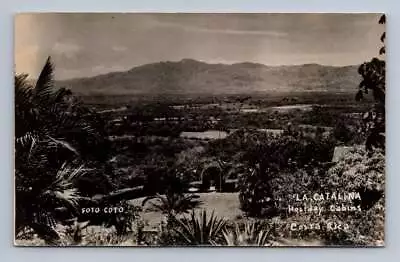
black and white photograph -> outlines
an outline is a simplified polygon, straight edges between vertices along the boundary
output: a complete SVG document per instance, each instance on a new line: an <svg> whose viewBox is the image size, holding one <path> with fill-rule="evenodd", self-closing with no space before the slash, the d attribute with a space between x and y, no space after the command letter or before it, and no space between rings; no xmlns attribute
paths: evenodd
<svg viewBox="0 0 400 262"><path fill-rule="evenodd" d="M14 246L183 247L385 247L385 164L386 16L382 13L56 13L17 13L14 17L14 185Z"/></svg>

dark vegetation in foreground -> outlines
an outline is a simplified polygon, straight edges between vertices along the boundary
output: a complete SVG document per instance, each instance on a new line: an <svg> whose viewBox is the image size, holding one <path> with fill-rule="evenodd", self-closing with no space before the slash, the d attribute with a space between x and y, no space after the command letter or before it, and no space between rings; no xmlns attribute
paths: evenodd
<svg viewBox="0 0 400 262"><path fill-rule="evenodd" d="M347 94L303 94L260 96L256 98L249 96L158 98L146 98L96 97L75 97L66 89L54 89L53 84L53 67L49 59L34 86L30 85L26 75L16 75L15 80L15 231L17 243L31 245L218 245L264 246L309 244L317 239L319 245L382 245L384 240L384 166L384 127L385 63L378 58L360 66L359 73L363 77L357 99L363 99L366 91L372 91L374 99L357 103ZM295 202L287 196L313 194L317 192L355 192L361 194L361 199L354 199L349 204L361 207L357 212L332 212L319 215L312 213L289 214L287 207ZM200 210L203 203L198 196L213 189L219 193L230 192L237 194L243 216L233 220L219 217L208 208ZM326 229L292 231L289 226L293 223L310 225L316 221L350 224L349 230L330 231ZM145 204L164 218L155 230L147 230L142 216ZM213 129L212 136L194 137L182 136L183 132L201 132ZM351 148L339 156L334 156L340 148ZM131 199L143 199L141 205L134 205ZM320 205L332 205L336 202L328 199Z"/></svg>

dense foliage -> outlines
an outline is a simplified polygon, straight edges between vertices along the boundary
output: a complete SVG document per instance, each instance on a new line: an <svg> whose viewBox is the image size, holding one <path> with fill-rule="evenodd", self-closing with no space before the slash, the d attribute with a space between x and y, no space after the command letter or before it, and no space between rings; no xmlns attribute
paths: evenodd
<svg viewBox="0 0 400 262"><path fill-rule="evenodd" d="M314 172L320 164L331 160L333 152L333 148L332 141L323 139L319 141L307 138L300 139L289 135L284 135L277 137L271 137L267 140L255 140L255 144L251 148L243 157L249 168L249 172L243 173L239 180L240 196L241 209L251 216L269 216L276 215L277 202L280 196L293 192L293 186L296 187L301 184L292 183L286 184L281 182L283 174L292 174L293 178L302 168L306 172Z"/></svg>
<svg viewBox="0 0 400 262"><path fill-rule="evenodd" d="M63 210L63 218L76 216L77 209L81 196L76 185L77 181L82 178L87 171L82 165L95 161L101 161L105 159L106 148L107 144L100 130L95 128L101 124L95 114L83 106L65 89L55 89L53 81L53 67L49 57L36 83L32 85L26 75L15 75L15 178L16 188L15 192L16 204L16 233L28 227L32 228L44 238L52 239L58 237L54 227L61 219L57 210ZM80 189L87 189L81 185Z"/></svg>
<svg viewBox="0 0 400 262"><path fill-rule="evenodd" d="M365 123L365 128L368 133L368 138L365 144L370 151L373 147L384 148L385 144L385 107L386 85L386 64L384 59L375 57L371 61L363 63L359 68L358 72L363 78L359 86L359 90L356 96L356 100L362 100L365 94L371 92L376 102L373 108L369 112L365 113L364 119ZM386 24L386 16L382 15L379 21L380 24ZM387 35L384 31L380 39L383 44ZM379 55L385 55L385 45L379 51Z"/></svg>
<svg viewBox="0 0 400 262"><path fill-rule="evenodd" d="M346 236L348 240L356 244L364 244L373 243L382 244L384 239L385 194L385 155L379 150L372 153L368 152L363 149L354 149L341 158L336 164L328 170L327 175L323 183L324 187L346 192L356 192L360 193L361 201L354 201L355 206L360 204L361 212L339 213L337 217L339 221L345 221L350 224L350 230Z"/></svg>

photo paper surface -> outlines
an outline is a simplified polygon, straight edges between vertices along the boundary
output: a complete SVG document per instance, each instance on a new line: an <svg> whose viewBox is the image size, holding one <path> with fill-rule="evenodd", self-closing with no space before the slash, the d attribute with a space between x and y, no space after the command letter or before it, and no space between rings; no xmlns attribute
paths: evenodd
<svg viewBox="0 0 400 262"><path fill-rule="evenodd" d="M386 16L380 13L21 13L15 15L15 51L14 78L15 102L14 245L19 246L104 246L155 247L191 246L206 247L290 247L309 246L332 247L381 247L385 245L385 32Z"/></svg>

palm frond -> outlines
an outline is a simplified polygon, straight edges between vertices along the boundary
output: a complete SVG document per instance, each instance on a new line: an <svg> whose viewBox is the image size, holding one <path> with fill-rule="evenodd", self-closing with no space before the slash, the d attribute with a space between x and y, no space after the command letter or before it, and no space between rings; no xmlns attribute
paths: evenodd
<svg viewBox="0 0 400 262"><path fill-rule="evenodd" d="M48 98L53 91L53 65L50 57L48 57L44 66L39 76L34 89L36 97L39 101L37 102L47 102Z"/></svg>
<svg viewBox="0 0 400 262"><path fill-rule="evenodd" d="M21 142L25 142L24 138L28 138L27 133L33 133L33 130L35 130L37 125L38 113L33 103L33 87L28 83L27 79L27 75L16 75L14 84L15 86L15 94L14 98L15 106L15 134L17 141L17 143Z"/></svg>
<svg viewBox="0 0 400 262"><path fill-rule="evenodd" d="M54 181L50 185L46 187L38 197L41 199L41 206L47 210L57 207L65 207L69 210L74 212L78 206L81 197L77 189L74 187L73 182L75 179L84 174L84 172L82 172L83 166L76 168L72 168L65 164L59 169L56 175Z"/></svg>
<svg viewBox="0 0 400 262"><path fill-rule="evenodd" d="M24 146L29 145L31 146L31 147L30 151L32 149L32 144L38 140L38 135L33 132L28 132L23 135L24 136L16 137L15 140L17 144L19 144L24 147Z"/></svg>
<svg viewBox="0 0 400 262"><path fill-rule="evenodd" d="M16 74L14 77L14 83L15 87L20 88L24 88L31 87L28 81L27 82L28 76L27 74Z"/></svg>
<svg viewBox="0 0 400 262"><path fill-rule="evenodd" d="M34 148L36 144L36 140L37 139L33 138L32 137L31 144L28 155L28 160L29 160L32 154Z"/></svg>
<svg viewBox="0 0 400 262"><path fill-rule="evenodd" d="M83 174L82 169L83 171L83 165L77 168L75 168L71 169L66 163L64 163L57 173L55 179L52 184L51 183L47 189L47 190L51 190L53 191L70 189L72 186L72 182L77 178Z"/></svg>
<svg viewBox="0 0 400 262"><path fill-rule="evenodd" d="M49 136L48 137L51 141L50 145L61 146L69 150L74 153L78 156L79 156L79 154L77 150L72 146L68 143L68 142L53 138L54 137Z"/></svg>
<svg viewBox="0 0 400 262"><path fill-rule="evenodd" d="M66 205L70 205L71 207L75 208L79 206L80 195L77 189L75 188L68 188L63 190L54 192L54 196L60 204L61 203L62 203Z"/></svg>
<svg viewBox="0 0 400 262"><path fill-rule="evenodd" d="M61 188L69 187L70 183L75 179L84 174L83 169L83 165L77 168L72 168L67 165L67 163L64 163L60 170L57 172L56 177L57 178L53 184L54 185L56 185Z"/></svg>

